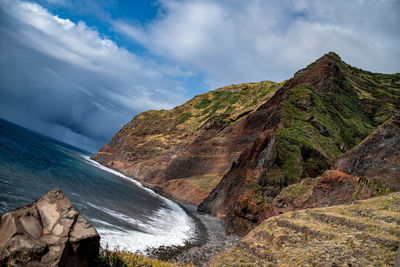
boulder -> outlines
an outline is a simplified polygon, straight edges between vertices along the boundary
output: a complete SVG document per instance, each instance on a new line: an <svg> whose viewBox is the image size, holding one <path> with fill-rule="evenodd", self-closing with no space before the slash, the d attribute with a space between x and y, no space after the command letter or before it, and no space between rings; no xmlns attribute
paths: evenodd
<svg viewBox="0 0 400 267"><path fill-rule="evenodd" d="M61 190L52 190L36 201L32 203L21 207L0 216L0 266L90 266L94 264L98 257L100 242L100 237L96 230L85 217L75 210L67 196Z"/></svg>

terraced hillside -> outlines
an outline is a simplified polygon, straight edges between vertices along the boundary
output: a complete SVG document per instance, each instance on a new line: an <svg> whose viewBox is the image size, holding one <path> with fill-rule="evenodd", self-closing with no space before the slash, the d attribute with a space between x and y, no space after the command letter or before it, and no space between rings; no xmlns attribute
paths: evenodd
<svg viewBox="0 0 400 267"><path fill-rule="evenodd" d="M147 183L157 186L176 197L196 204L200 203L218 183L222 177L243 150L251 145L258 133L251 129L243 130L243 118L256 109L273 95L284 84L265 81L257 83L249 83L227 86L195 97L186 103L171 110L153 110L145 112L137 116L117 133L108 145L105 146L92 158L101 163Z"/></svg>
<svg viewBox="0 0 400 267"><path fill-rule="evenodd" d="M355 202L347 205L335 206L323 208L309 209L288 213L267 219L249 233L233 248L213 258L209 266L393 266L400 242L400 193L394 193L389 195Z"/></svg>

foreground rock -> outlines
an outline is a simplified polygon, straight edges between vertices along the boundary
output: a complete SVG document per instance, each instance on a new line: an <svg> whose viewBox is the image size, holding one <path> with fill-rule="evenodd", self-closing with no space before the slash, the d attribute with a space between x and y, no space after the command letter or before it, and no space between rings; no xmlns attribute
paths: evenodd
<svg viewBox="0 0 400 267"><path fill-rule="evenodd" d="M355 202L351 204L323 208L309 209L288 213L267 219L249 233L233 248L213 258L209 265L214 266L393 266L399 245L400 239L400 193L395 193L388 195Z"/></svg>
<svg viewBox="0 0 400 267"><path fill-rule="evenodd" d="M52 190L38 200L8 213L1 215L0 220L0 266L90 266L97 260L99 251L100 241L100 237L95 228L90 224L88 220L75 210L70 201L64 193L59 190Z"/></svg>

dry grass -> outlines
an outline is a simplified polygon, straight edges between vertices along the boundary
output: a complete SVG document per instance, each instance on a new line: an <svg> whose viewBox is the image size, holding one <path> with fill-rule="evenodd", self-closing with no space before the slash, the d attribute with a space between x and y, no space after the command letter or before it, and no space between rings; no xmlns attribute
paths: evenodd
<svg viewBox="0 0 400 267"><path fill-rule="evenodd" d="M193 267L193 264L183 264L156 260L146 256L125 251L121 251L117 250L113 251L107 250L103 250L99 258L99 266L125 267Z"/></svg>
<svg viewBox="0 0 400 267"><path fill-rule="evenodd" d="M289 213L268 219L244 237L236 247L212 259L212 266L349 266L393 266L400 240L400 193L394 193L389 195L356 202L346 205L304 210Z"/></svg>

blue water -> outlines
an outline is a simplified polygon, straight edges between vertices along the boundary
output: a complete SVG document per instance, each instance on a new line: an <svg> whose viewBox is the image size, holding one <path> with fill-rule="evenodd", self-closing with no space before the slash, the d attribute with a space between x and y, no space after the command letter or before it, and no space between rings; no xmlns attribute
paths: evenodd
<svg viewBox="0 0 400 267"><path fill-rule="evenodd" d="M193 236L193 222L178 205L158 195L134 181L89 159L89 153L0 119L0 213L4 213L22 205L32 202L51 190L57 188L62 190L70 199L73 204L97 229L101 237L101 243L103 247L126 249L132 251L141 250L162 245L180 245Z"/></svg>

